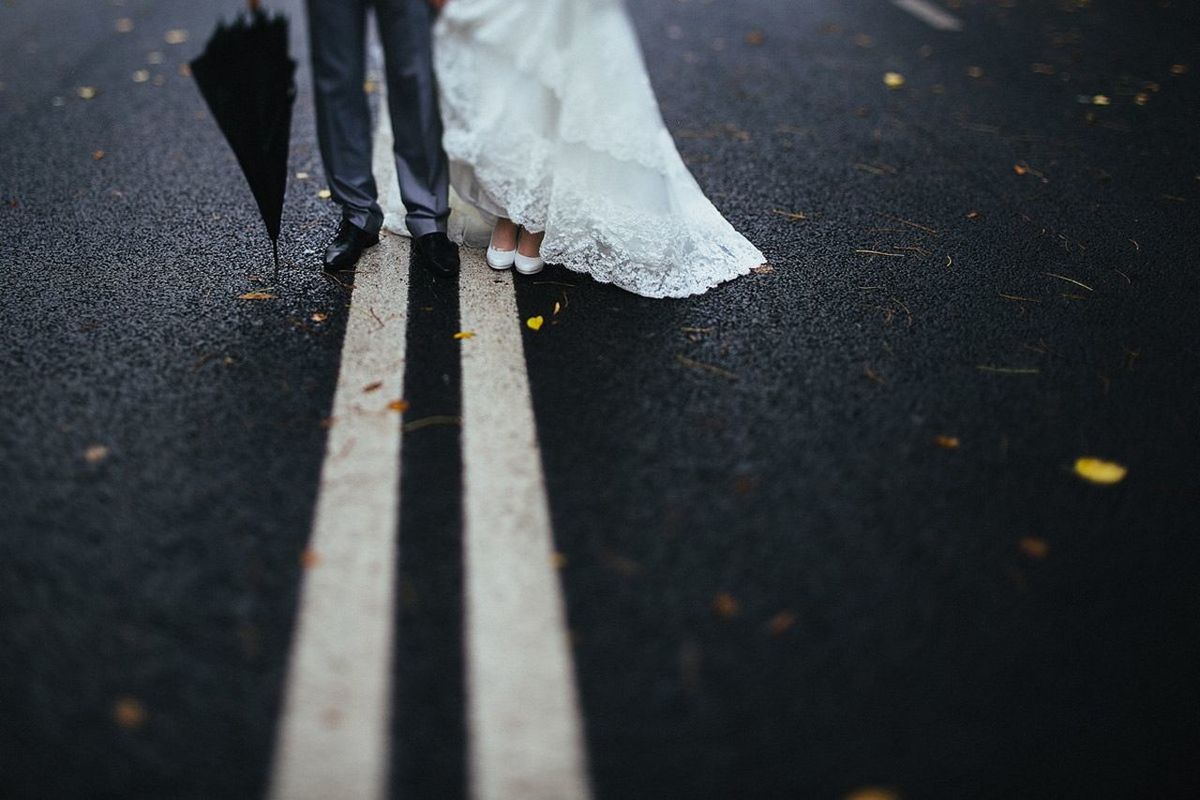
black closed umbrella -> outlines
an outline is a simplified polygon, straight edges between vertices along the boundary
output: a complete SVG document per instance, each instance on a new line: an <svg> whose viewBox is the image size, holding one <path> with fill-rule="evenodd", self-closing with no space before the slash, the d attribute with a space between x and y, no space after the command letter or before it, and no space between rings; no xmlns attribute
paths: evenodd
<svg viewBox="0 0 1200 800"><path fill-rule="evenodd" d="M296 64L289 56L288 21L283 15L269 15L260 8L260 0L249 0L249 12L228 25L221 24L210 40L203 54L191 63L192 72L211 111L237 158L255 198L273 245L276 275L279 267L278 245L288 168L288 155L293 106L296 92L294 79Z"/></svg>

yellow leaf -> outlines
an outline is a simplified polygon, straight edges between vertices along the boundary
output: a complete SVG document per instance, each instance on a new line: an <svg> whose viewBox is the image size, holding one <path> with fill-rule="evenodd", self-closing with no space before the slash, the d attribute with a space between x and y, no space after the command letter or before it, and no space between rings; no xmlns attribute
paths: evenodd
<svg viewBox="0 0 1200 800"><path fill-rule="evenodd" d="M541 315L528 318L525 325L532 330L537 331L544 325L544 318Z"/></svg>
<svg viewBox="0 0 1200 800"><path fill-rule="evenodd" d="M122 728L128 730L135 730L143 726L146 720L146 712L142 703L134 697L121 697L115 703L113 709L113 716L116 723Z"/></svg>
<svg viewBox="0 0 1200 800"><path fill-rule="evenodd" d="M166 43L173 45L181 44L188 41L189 35L187 31L183 29L172 29L167 32L164 37Z"/></svg>
<svg viewBox="0 0 1200 800"><path fill-rule="evenodd" d="M320 323L325 322L328 318L328 314L324 312L314 312L310 318L313 322Z"/></svg>
<svg viewBox="0 0 1200 800"><path fill-rule="evenodd" d="M555 302L553 314L556 315L560 314L561 309L561 305L559 302Z"/></svg>
<svg viewBox="0 0 1200 800"><path fill-rule="evenodd" d="M97 94L97 90L95 87L87 86L82 86L77 89L77 93L80 98L86 100L90 100L95 98Z"/></svg>
<svg viewBox="0 0 1200 800"><path fill-rule="evenodd" d="M1097 484L1114 484L1123 480L1127 473L1127 469L1119 464L1092 457L1081 457L1076 460L1074 468L1077 475L1084 479Z"/></svg>
<svg viewBox="0 0 1200 800"><path fill-rule="evenodd" d="M319 565L321 558L317 552L310 548L306 548L301 554L300 560L301 566L305 569L311 569Z"/></svg>
<svg viewBox="0 0 1200 800"><path fill-rule="evenodd" d="M144 83L150 80L150 74L148 70L142 69L138 69L132 75L132 80L136 83Z"/></svg>
<svg viewBox="0 0 1200 800"><path fill-rule="evenodd" d="M93 160L97 161L102 160L105 156L105 151L101 150L97 150L92 153Z"/></svg>
<svg viewBox="0 0 1200 800"><path fill-rule="evenodd" d="M957 449L960 445L960 440L956 437L944 435L936 435L934 439L935 444L940 447L946 449Z"/></svg>
<svg viewBox="0 0 1200 800"><path fill-rule="evenodd" d="M388 404L388 409L395 412L404 413L411 407L407 400L397 399Z"/></svg>
<svg viewBox="0 0 1200 800"><path fill-rule="evenodd" d="M1092 99L1092 104L1099 106L1107 106L1111 105L1111 100L1108 96L1102 95L1095 95Z"/></svg>
<svg viewBox="0 0 1200 800"><path fill-rule="evenodd" d="M88 447L84 452L84 458L88 463L95 464L105 460L109 455L109 448L103 445L96 444Z"/></svg>
<svg viewBox="0 0 1200 800"><path fill-rule="evenodd" d="M253 291L239 295L238 299L251 301L268 300L277 299L277 295L268 292L258 291Z"/></svg>
<svg viewBox="0 0 1200 800"><path fill-rule="evenodd" d="M326 188L318 191L317 195L319 199L326 200L330 199L332 196L331 190Z"/></svg>
<svg viewBox="0 0 1200 800"><path fill-rule="evenodd" d="M893 90L901 88L905 85L905 79L902 74L895 72L886 72L883 77L883 82L888 88Z"/></svg>
<svg viewBox="0 0 1200 800"><path fill-rule="evenodd" d="M453 337L456 340L466 340L474 338L477 335L473 332L467 331L461 331L454 334Z"/></svg>
<svg viewBox="0 0 1200 800"><path fill-rule="evenodd" d="M714 612L720 617L724 619L730 619L737 615L739 610L739 605L736 599L730 593L722 592L714 596L713 605Z"/></svg>

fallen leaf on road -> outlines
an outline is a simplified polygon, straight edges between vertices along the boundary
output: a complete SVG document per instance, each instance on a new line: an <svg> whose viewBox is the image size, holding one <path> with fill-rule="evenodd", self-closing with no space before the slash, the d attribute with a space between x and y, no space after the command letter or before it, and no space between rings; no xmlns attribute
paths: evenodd
<svg viewBox="0 0 1200 800"><path fill-rule="evenodd" d="M404 413L408 411L410 407L410 405L408 401L401 399L397 399L388 404L388 409L395 412Z"/></svg>
<svg viewBox="0 0 1200 800"><path fill-rule="evenodd" d="M765 36L763 32L759 30L755 30L748 33L745 38L746 43L753 46L758 46L763 44L765 40Z"/></svg>
<svg viewBox="0 0 1200 800"><path fill-rule="evenodd" d="M795 615L787 611L781 611L768 621L766 627L771 636L779 636L791 628L795 622Z"/></svg>
<svg viewBox="0 0 1200 800"><path fill-rule="evenodd" d="M971 210L966 214L966 218L970 220L976 220L981 219L982 215L979 211L975 210Z"/></svg>
<svg viewBox="0 0 1200 800"><path fill-rule="evenodd" d="M331 190L326 188L318 191L317 195L319 199L326 200L331 199L332 195Z"/></svg>
<svg viewBox="0 0 1200 800"><path fill-rule="evenodd" d="M933 438L936 445L944 449L956 449L960 447L960 439L957 437L945 435L938 435Z"/></svg>
<svg viewBox="0 0 1200 800"><path fill-rule="evenodd" d="M81 99L88 100L94 99L98 92L95 87L87 86L82 86L77 89L77 94Z"/></svg>
<svg viewBox="0 0 1200 800"><path fill-rule="evenodd" d="M1049 545L1045 540L1037 537L1023 537L1019 543L1019 548L1022 553L1033 560L1043 560L1047 557L1049 550Z"/></svg>
<svg viewBox="0 0 1200 800"><path fill-rule="evenodd" d="M751 268L752 273L760 275L771 274L775 271L773 266L770 264L763 264Z"/></svg>
<svg viewBox="0 0 1200 800"><path fill-rule="evenodd" d="M128 730L137 730L144 725L147 715L143 704L134 697L121 697L114 703L113 710L114 720L119 727Z"/></svg>
<svg viewBox="0 0 1200 800"><path fill-rule="evenodd" d="M310 319L314 322L320 323L326 321L328 318L328 314L324 312L315 312L311 315Z"/></svg>
<svg viewBox="0 0 1200 800"><path fill-rule="evenodd" d="M1094 457L1080 457L1075 462L1074 471L1080 477L1088 481L1099 484L1109 485L1117 483L1124 479L1127 473L1127 468L1119 464Z"/></svg>
<svg viewBox="0 0 1200 800"><path fill-rule="evenodd" d="M110 453L109 448L103 445L92 445L85 449L84 453L84 457L87 462L91 464L96 464L107 459Z"/></svg>
<svg viewBox="0 0 1200 800"><path fill-rule="evenodd" d="M138 69L132 75L132 80L136 83L144 83L150 80L150 74L148 70Z"/></svg>
<svg viewBox="0 0 1200 800"><path fill-rule="evenodd" d="M462 331L454 333L453 337L456 340L468 340L473 338L477 335L473 332L469 331Z"/></svg>
<svg viewBox="0 0 1200 800"><path fill-rule="evenodd" d="M889 789L878 787L865 787L854 791L847 795L845 800L901 800L901 796L897 793Z"/></svg>
<svg viewBox="0 0 1200 800"><path fill-rule="evenodd" d="M166 32L164 39L167 44L176 45L184 43L188 41L189 35L187 31L183 29L173 29Z"/></svg>
<svg viewBox="0 0 1200 800"><path fill-rule="evenodd" d="M1170 74L1176 76L1181 76L1187 74L1189 67L1184 64L1175 64L1170 67Z"/></svg>
<svg viewBox="0 0 1200 800"><path fill-rule="evenodd" d="M1091 101L1093 105L1100 106L1107 106L1111 105L1111 100L1108 96L1102 95L1094 95Z"/></svg>
<svg viewBox="0 0 1200 800"><path fill-rule="evenodd" d="M307 548L302 551L300 558L301 566L305 569L311 569L319 565L321 558L312 548Z"/></svg>
<svg viewBox="0 0 1200 800"><path fill-rule="evenodd" d="M714 597L713 604L713 609L716 614L723 619L730 619L736 616L739 611L739 605L736 599L730 594L725 592L721 592Z"/></svg>
<svg viewBox="0 0 1200 800"><path fill-rule="evenodd" d="M981 67L975 66L969 66L966 70L966 74L973 79L978 79L983 77L984 71Z"/></svg>
<svg viewBox="0 0 1200 800"><path fill-rule="evenodd" d="M378 381L371 383L364 386L362 391L365 393L373 392L379 389L383 386L383 381Z"/></svg>
<svg viewBox="0 0 1200 800"><path fill-rule="evenodd" d="M567 564L567 559L566 555L560 552L555 552L552 556L552 566L556 569L563 569Z"/></svg>
<svg viewBox="0 0 1200 800"><path fill-rule="evenodd" d="M539 315L530 318L526 320L527 327L534 331L540 330L544 323L544 318Z"/></svg>
<svg viewBox="0 0 1200 800"><path fill-rule="evenodd" d="M93 160L97 161L101 160L106 156L105 151L101 150L97 150L92 153Z"/></svg>
<svg viewBox="0 0 1200 800"><path fill-rule="evenodd" d="M120 33L130 33L134 28L134 21L130 18L124 17L116 20L114 26L116 31Z"/></svg>
<svg viewBox="0 0 1200 800"><path fill-rule="evenodd" d="M884 84L890 89L895 90L901 88L905 85L905 80L904 76L896 72L886 72L883 77Z"/></svg>
<svg viewBox="0 0 1200 800"><path fill-rule="evenodd" d="M269 292L257 291L251 291L238 296L239 300L256 301L277 299L277 295Z"/></svg>

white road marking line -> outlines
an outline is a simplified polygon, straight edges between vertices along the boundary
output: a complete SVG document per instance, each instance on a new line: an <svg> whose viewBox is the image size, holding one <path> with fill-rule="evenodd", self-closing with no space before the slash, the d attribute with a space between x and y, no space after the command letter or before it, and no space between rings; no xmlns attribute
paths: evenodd
<svg viewBox="0 0 1200 800"><path fill-rule="evenodd" d="M409 243L400 237L384 236L380 246L365 256L356 274L338 381L309 548L311 562L304 576L269 792L271 800L383 800L387 794L392 671L401 435L401 415L387 405L403 397L407 317ZM376 153L376 175L385 180L390 159Z"/></svg>
<svg viewBox="0 0 1200 800"><path fill-rule="evenodd" d="M936 29L952 31L961 31L964 25L959 19L926 0L890 0L894 5L906 11Z"/></svg>
<svg viewBox="0 0 1200 800"><path fill-rule="evenodd" d="M590 797L581 719L560 583L553 562L552 534L523 348L522 332L511 275L490 270L479 252L464 250L460 289L461 328L477 335L462 342L462 381L465 513L464 536L465 635L468 697L469 773L474 800L585 800Z"/></svg>

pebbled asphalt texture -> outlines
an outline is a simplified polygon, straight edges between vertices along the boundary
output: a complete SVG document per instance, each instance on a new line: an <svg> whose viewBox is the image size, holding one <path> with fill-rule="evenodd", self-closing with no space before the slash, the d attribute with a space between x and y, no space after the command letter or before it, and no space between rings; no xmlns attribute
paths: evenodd
<svg viewBox="0 0 1200 800"><path fill-rule="evenodd" d="M525 342L597 798L844 797L872 785L906 797L1185 797L1200 794L1200 653L1198 403L1200 15L1187 1L955 2L963 32L938 32L883 0L649 0L631 5L666 120L696 177L722 211L767 254L772 267L688 301L647 301L556 268L516 283L521 314L548 318ZM262 795L350 291L317 273L316 254L332 226L314 136L300 2L276 3L293 16L300 71L291 172L282 248L287 266L276 284L251 198L189 78L178 71L234 2L14 0L0 5L0 670L0 797L236 798ZM394 778L396 796L450 798L464 794L458 431L434 426L405 437ZM408 381L413 417L459 413L456 290L413 270ZM1129 468L1120 484L1095 486L1072 473L1079 456L1105 457ZM266 288L277 301L239 301L238 294Z"/></svg>

